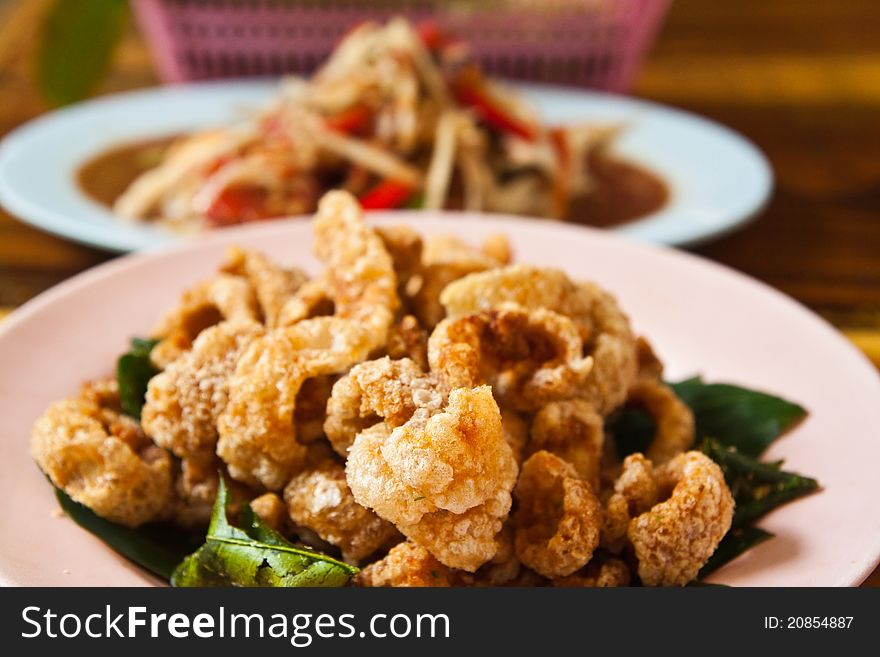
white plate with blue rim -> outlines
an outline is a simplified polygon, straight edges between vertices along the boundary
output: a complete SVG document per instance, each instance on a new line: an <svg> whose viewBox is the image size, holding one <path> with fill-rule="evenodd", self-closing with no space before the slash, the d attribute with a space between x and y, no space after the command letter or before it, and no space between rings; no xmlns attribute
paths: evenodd
<svg viewBox="0 0 880 657"><path fill-rule="evenodd" d="M185 238L151 224L127 222L84 192L78 182L78 173L85 162L120 145L187 133L231 122L249 108L259 107L272 99L278 84L266 80L204 83L157 88L103 97L52 112L17 128L0 143L0 203L12 214L35 227L74 241L118 252L160 247ZM765 157L753 144L732 130L688 112L631 98L571 88L516 84L539 109L548 125L581 122L623 122L627 126L614 145L613 154L657 173L668 184L668 200L658 210L610 229L640 241L680 246L691 245L719 237L745 224L762 210L772 191L773 175Z"/></svg>

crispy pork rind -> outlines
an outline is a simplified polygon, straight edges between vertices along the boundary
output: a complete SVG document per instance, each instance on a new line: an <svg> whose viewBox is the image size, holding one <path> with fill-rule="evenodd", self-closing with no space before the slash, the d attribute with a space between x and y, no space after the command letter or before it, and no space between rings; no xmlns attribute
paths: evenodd
<svg viewBox="0 0 880 657"><path fill-rule="evenodd" d="M627 400L627 404L635 405L645 410L654 420L655 432L651 443L647 450L647 456L656 465L661 465L691 447L694 441L695 427L693 414L689 407L677 397L671 388L656 380L640 378L631 386Z"/></svg>
<svg viewBox="0 0 880 657"><path fill-rule="evenodd" d="M659 495L652 462L640 453L634 453L624 459L622 471L614 486L614 492L623 496L627 503L630 514L634 517L650 509L657 503Z"/></svg>
<svg viewBox="0 0 880 657"><path fill-rule="evenodd" d="M442 321L429 338L428 355L431 368L449 388L466 387L490 383L500 404L522 411L534 411L551 401L573 397L584 386L592 367L592 359L583 355L583 344L575 326L569 318L543 308L528 311L518 306L503 304L492 310Z"/></svg>
<svg viewBox="0 0 880 657"><path fill-rule="evenodd" d="M622 470L622 461L618 455L618 451L614 439L604 441L599 473L600 484L598 490L600 494L604 495L609 489L613 489L613 485L619 476ZM606 498L602 497L603 501Z"/></svg>
<svg viewBox="0 0 880 657"><path fill-rule="evenodd" d="M438 411L446 400L446 391L439 386L435 378L427 375L410 359L393 360L387 357L357 365L335 383L327 407L327 417L324 427L324 432L338 454L346 456L358 433L382 420L391 428L400 426L409 420L418 408L427 413Z"/></svg>
<svg viewBox="0 0 880 657"><path fill-rule="evenodd" d="M493 557L498 548L495 538L511 505L510 493L516 480L517 468L511 449L504 440L500 413L488 386L471 389L465 388L452 391L445 406L437 410L420 407L409 421L393 429L383 422L360 432L350 449L346 469L347 480L357 501L396 525L403 534L424 547L445 565L472 572Z"/></svg>
<svg viewBox="0 0 880 657"><path fill-rule="evenodd" d="M583 397L592 403L599 413L606 416L621 406L627 398L627 393L637 374L637 361L634 336L629 320L620 308L614 296L589 283L581 283L579 288L592 290L591 295L595 299L591 316L593 331L587 345L587 350L594 360L594 367L588 380Z"/></svg>
<svg viewBox="0 0 880 657"><path fill-rule="evenodd" d="M508 265L512 256L512 252L508 239L504 234L496 233L486 238L480 247L476 248L449 234L433 235L426 238L423 255L423 263L428 266L437 264L444 265L453 265L468 268L479 266L486 268L492 268Z"/></svg>
<svg viewBox="0 0 880 657"><path fill-rule="evenodd" d="M554 269L545 269L523 264L517 264L465 276L446 287L439 298L449 318L454 318L490 310L504 303L514 303L527 309L546 308L566 316L574 321L581 333L582 338L586 339L592 332L593 290L582 288L572 282L564 272Z"/></svg>
<svg viewBox="0 0 880 657"><path fill-rule="evenodd" d="M224 464L214 455L207 458L186 458L178 461L174 473L174 493L173 498L163 517L178 526L190 529L207 527L209 522L219 482L218 472L222 470ZM242 499L252 497L250 491L237 491L236 497Z"/></svg>
<svg viewBox="0 0 880 657"><path fill-rule="evenodd" d="M332 191L322 199L314 224L316 253L326 266L322 279L334 307L334 315L301 320L291 326L277 329L254 341L242 356L229 383L229 402L219 421L218 455L228 464L231 477L252 485L260 485L272 490L280 489L301 464L305 454L303 443L296 438L295 412L297 396L306 380L318 376L343 373L356 363L366 360L370 353L384 345L397 306L396 279L391 260L380 238L365 224L360 206L349 193ZM283 324L286 307L279 313Z"/></svg>
<svg viewBox="0 0 880 657"><path fill-rule="evenodd" d="M350 562L358 562L384 547L401 538L394 526L356 502L347 484L344 467L333 460L326 460L314 468L304 471L293 477L284 490L284 498L289 516L296 529L307 528L324 540L340 549L344 559Z"/></svg>
<svg viewBox="0 0 880 657"><path fill-rule="evenodd" d="M600 544L602 548L613 554L621 554L627 543L627 533L631 517L627 500L623 495L612 493L605 503L602 529L600 535Z"/></svg>
<svg viewBox="0 0 880 657"><path fill-rule="evenodd" d="M392 548L384 558L365 567L355 578L355 585L363 587L447 587L452 586L455 575L453 571L441 563L423 547L410 541L405 541Z"/></svg>
<svg viewBox="0 0 880 657"><path fill-rule="evenodd" d="M394 546L386 557L364 568L356 580L356 586L383 586L496 587L514 584L521 575L522 569L513 547L513 528L507 523L495 537L497 547L495 556L473 573L449 568L438 561L424 548L409 540Z"/></svg>
<svg viewBox="0 0 880 657"><path fill-rule="evenodd" d="M420 273L420 284L410 291L412 307L421 324L430 329L437 325L444 317L446 313L440 300L441 294L448 284L469 274L491 270L506 265L510 256L510 248L504 236L498 235L491 236L481 249L477 249L450 235L438 235L427 238L425 242Z"/></svg>
<svg viewBox="0 0 880 657"><path fill-rule="evenodd" d="M298 269L285 269L271 262L261 253L232 246L227 255L227 260L223 267L223 271L244 278L251 284L260 308L263 322L269 329L278 325L282 308L307 280L306 274Z"/></svg>
<svg viewBox="0 0 880 657"><path fill-rule="evenodd" d="M251 342L241 357L228 383L228 402L219 418L217 453L227 463L231 477L248 484L278 491L302 464L307 452L304 444L296 438L295 412L297 396L305 381L313 377L344 372L355 363L366 359L373 346L373 335L351 321L333 316L305 320L290 327L271 331Z"/></svg>
<svg viewBox="0 0 880 657"><path fill-rule="evenodd" d="M132 527L157 519L162 515L172 498L172 459L166 451L154 445L133 419L121 414L114 381L100 384L100 390L86 389L81 397L63 400L53 404L35 424L32 431L31 453L38 465L50 478L55 486L62 489L72 498L108 520Z"/></svg>
<svg viewBox="0 0 880 657"><path fill-rule="evenodd" d="M520 576L522 568L514 548L514 531L511 523L507 521L495 538L497 549L491 560L484 564L475 572L455 571L454 586L493 587L510 585Z"/></svg>
<svg viewBox="0 0 880 657"><path fill-rule="evenodd" d="M591 559L599 541L602 518L601 506L589 484L578 476L573 467L558 457L546 451L539 451L526 460L514 494L518 505L514 518L516 528L515 543L516 554L522 563L545 577L552 578L567 576L585 566Z"/></svg>
<svg viewBox="0 0 880 657"><path fill-rule="evenodd" d="M279 313L278 326L282 327L291 326L303 320L321 316L333 315L335 310L334 304L327 279L323 275L308 280L301 285L290 299L286 301Z"/></svg>
<svg viewBox="0 0 880 657"><path fill-rule="evenodd" d="M602 546L613 553L618 553L625 547L628 528L631 519L651 509L658 501L658 489L654 476L653 463L640 453L634 453L624 459L621 472L614 483L613 492L606 503L605 516L601 539Z"/></svg>
<svg viewBox="0 0 880 657"><path fill-rule="evenodd" d="M161 340L151 351L151 358L158 367L164 368L188 349L201 331L224 320L243 322L260 322L261 313L256 295L250 283L243 278L230 274L221 274L213 278L198 284L184 293L179 302L154 328L152 334Z"/></svg>
<svg viewBox="0 0 880 657"><path fill-rule="evenodd" d="M529 448L532 452L543 450L553 453L572 465L579 476L589 482L594 490L599 490L599 478L604 442L604 421L588 401L580 399L573 399L548 403L535 414L532 424Z"/></svg>
<svg viewBox="0 0 880 657"><path fill-rule="evenodd" d="M501 408L502 427L504 439L510 447L517 465L521 466L525 456L526 447L529 441L529 425L526 419L519 413L507 408Z"/></svg>
<svg viewBox="0 0 880 657"><path fill-rule="evenodd" d="M504 268L467 276L449 285L443 292L441 300L450 319L490 310L506 303L512 303L527 309L546 309L565 316L576 325L584 342L584 355L593 356L594 366L577 396L589 400L601 415L606 416L625 401L627 392L636 376L637 363L635 341L628 319L612 296L591 283L573 283L562 271L521 265L515 265Z"/></svg>
<svg viewBox="0 0 880 657"><path fill-rule="evenodd" d="M693 451L681 454L655 470L655 477L661 497L669 497L630 521L628 537L633 546L638 563L638 572L643 584L650 586L683 586L691 581L713 553L731 525L734 506L733 498L719 466L701 452Z"/></svg>
<svg viewBox="0 0 880 657"><path fill-rule="evenodd" d="M253 320L225 321L202 331L191 348L150 380L141 417L144 429L158 445L169 450L181 459L210 460L215 451L218 436L217 421L226 404L228 397L228 380L234 371L240 356L253 341L264 333L264 328Z"/></svg>
<svg viewBox="0 0 880 657"><path fill-rule="evenodd" d="M396 291L397 280L391 257L376 232L366 225L361 208L356 199L346 192L334 191L322 197L314 222L315 252L326 268L324 275L337 317L351 321L370 334L373 340L372 350L385 345L388 330L399 303Z"/></svg>
<svg viewBox="0 0 880 657"><path fill-rule="evenodd" d="M493 558L499 548L496 538L510 509L511 501L510 493L501 490L484 502L459 514L444 510L440 510L423 515L417 523L398 526L402 533L415 542L425 546L444 564L472 573ZM515 470L516 464L511 460L510 488L516 480Z"/></svg>
<svg viewBox="0 0 880 657"><path fill-rule="evenodd" d="M416 277L420 276L422 269L423 240L417 232L407 225L384 226L377 227L376 231L392 259L393 265L398 281L398 291L401 298L406 295L408 283Z"/></svg>
<svg viewBox="0 0 880 657"><path fill-rule="evenodd" d="M301 443L312 443L325 437L323 426L326 420L326 410L336 377L332 375L321 375L306 380L301 387L296 398L294 415L295 429L297 441Z"/></svg>
<svg viewBox="0 0 880 657"><path fill-rule="evenodd" d="M662 380L664 366L662 362L655 352L650 342L643 336L639 336L636 341L637 367L639 379Z"/></svg>
<svg viewBox="0 0 880 657"><path fill-rule="evenodd" d="M259 517L261 521L277 531L284 532L287 524L287 509L283 500L274 492L265 493L250 501L250 505L255 514Z"/></svg>
<svg viewBox="0 0 880 657"><path fill-rule="evenodd" d="M630 581L630 572L625 562L618 558L596 555L585 568L569 576L555 579L552 583L554 587L578 587L599 588L622 587L628 586Z"/></svg>
<svg viewBox="0 0 880 657"><path fill-rule="evenodd" d="M390 327L387 343L385 349L386 354L393 359L399 359L408 358L415 362L421 369L428 370L427 352L428 348L428 333L421 326L414 315L404 315Z"/></svg>
<svg viewBox="0 0 880 657"><path fill-rule="evenodd" d="M513 256L513 251L508 238L504 233L493 233L488 236L481 245L480 249L482 253L496 262L500 266L507 266L512 262Z"/></svg>

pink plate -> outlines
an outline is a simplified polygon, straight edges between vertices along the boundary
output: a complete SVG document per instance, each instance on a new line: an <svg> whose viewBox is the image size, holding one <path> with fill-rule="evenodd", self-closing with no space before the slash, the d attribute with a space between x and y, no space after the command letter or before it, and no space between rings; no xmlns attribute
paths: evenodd
<svg viewBox="0 0 880 657"><path fill-rule="evenodd" d="M880 457L880 379L871 365L831 327L785 296L737 273L680 252L628 242L608 234L562 224L510 218L419 214L376 215L377 222L407 221L426 233L449 232L477 240L499 230L510 235L519 261L561 267L575 277L594 279L617 294L639 330L649 336L668 366L672 379L702 372L710 380L742 384L774 392L804 405L812 412L807 420L771 448L766 457L785 459L787 467L819 478L823 491L776 511L760 524L777 536L718 572L712 580L733 585L788 586L854 586L870 573L880 557L880 478L875 474ZM28 446L31 424L52 400L75 393L81 381L109 374L130 336L144 334L184 287L213 273L231 243L257 248L286 263L297 263L315 272L309 223L300 219L221 231L169 251L124 257L65 282L14 313L0 328L0 414L2 418L0 488L5 513L0 514L0 583L23 585L153 585L157 581L59 514L50 487L30 459Z"/></svg>

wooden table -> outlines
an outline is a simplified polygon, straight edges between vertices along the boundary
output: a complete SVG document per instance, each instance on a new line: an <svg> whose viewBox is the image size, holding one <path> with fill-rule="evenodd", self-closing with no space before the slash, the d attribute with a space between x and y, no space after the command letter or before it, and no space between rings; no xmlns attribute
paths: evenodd
<svg viewBox="0 0 880 657"><path fill-rule="evenodd" d="M666 25L637 82L634 94L692 110L723 122L754 140L767 154L777 175L777 190L762 218L734 235L694 250L699 254L739 269L784 291L828 318L880 365L880 84L879 2L875 0L835 0L829 3L794 0L676 0ZM0 307L7 311L52 285L112 256L40 233L0 211ZM30 83L30 54L41 0L0 0L0 134L47 109ZM126 40L101 94L156 83L145 47L133 31ZM880 586L880 570L868 582Z"/></svg>

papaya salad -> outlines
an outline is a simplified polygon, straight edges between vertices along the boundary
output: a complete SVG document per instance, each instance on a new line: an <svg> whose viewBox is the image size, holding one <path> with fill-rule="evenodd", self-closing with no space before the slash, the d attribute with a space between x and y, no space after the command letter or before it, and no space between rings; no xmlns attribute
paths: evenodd
<svg viewBox="0 0 880 657"><path fill-rule="evenodd" d="M621 126L592 124L549 127L521 95L483 75L465 45L429 25L416 28L400 18L384 24L364 23L351 30L310 80L284 79L272 104L231 125L174 139L154 168L141 172L113 202L115 212L125 218L187 230L314 212L319 198L330 189L343 189L355 195L366 210L414 208L496 212L597 223L581 215L601 212L589 200L609 168L602 156ZM659 180L657 190L634 178L637 167L631 166L617 176L637 194L653 193L654 205L664 203L665 188ZM627 199L599 199L599 207L625 208Z"/></svg>

